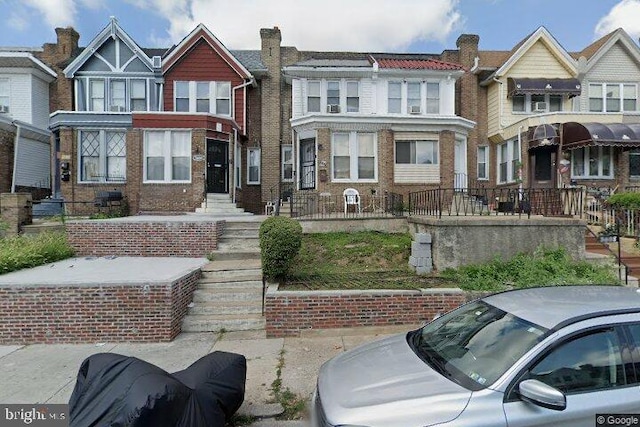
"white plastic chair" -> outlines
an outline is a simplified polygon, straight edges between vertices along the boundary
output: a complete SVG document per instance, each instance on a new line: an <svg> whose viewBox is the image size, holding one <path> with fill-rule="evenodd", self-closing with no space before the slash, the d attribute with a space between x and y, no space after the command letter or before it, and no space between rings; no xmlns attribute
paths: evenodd
<svg viewBox="0 0 640 427"><path fill-rule="evenodd" d="M354 205L357 209L358 214L361 212L360 197L359 193L356 189L348 188L343 191L344 201L344 211L345 215L347 214L349 205Z"/></svg>

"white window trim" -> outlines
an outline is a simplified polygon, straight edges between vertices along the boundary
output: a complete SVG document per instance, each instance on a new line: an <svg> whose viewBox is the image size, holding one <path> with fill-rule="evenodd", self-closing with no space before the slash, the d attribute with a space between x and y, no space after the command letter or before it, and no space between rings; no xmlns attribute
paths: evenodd
<svg viewBox="0 0 640 427"><path fill-rule="evenodd" d="M514 97L511 97L511 106L512 114L516 115L535 114L539 114L552 112L550 109L550 96L561 96L561 109L553 112L559 112L565 111L565 103L566 101L565 96L558 94L544 94L545 99L544 101L547 107L544 112L539 112L532 110L531 94L519 95L525 97L525 111L515 111L513 108L513 101Z"/></svg>
<svg viewBox="0 0 640 427"><path fill-rule="evenodd" d="M0 78L0 88L4 85L6 85L6 93L2 93L0 90L0 99L2 98L6 98L6 104L0 103L0 106L4 106L8 107L10 112L11 96L11 79L9 78Z"/></svg>
<svg viewBox="0 0 640 427"><path fill-rule="evenodd" d="M189 156L189 162L190 176L189 180L173 180L169 178L172 174L171 151L171 134L174 132L189 132L190 150L190 154L193 149L192 133L190 130L180 129L145 129L143 139L142 155L143 161L143 184L188 184L192 182L193 168L193 163L191 153ZM164 160L164 170L165 180L148 180L147 177L146 147L147 135L148 132L164 132L163 152Z"/></svg>
<svg viewBox="0 0 640 427"><path fill-rule="evenodd" d="M77 131L77 166L77 180L78 184L127 183L126 170L126 165L128 161L128 155L125 151L125 176L123 180L108 181L106 176L108 156L107 155L107 151L106 132L125 133L125 149L126 151L126 129L118 128L101 128L99 129L93 128L83 129ZM98 180L82 180L82 132L99 132L99 139L100 145L98 158L100 179Z"/></svg>
<svg viewBox="0 0 640 427"><path fill-rule="evenodd" d="M386 87L386 113L394 115L439 115L442 110L442 103L443 99L442 94L442 85L440 80L388 80ZM411 114L408 107L408 83L420 83L420 114L415 113ZM400 109L399 113L389 111L389 83L400 83L401 87ZM438 88L438 98L428 98L431 100L438 100L438 113L427 113L427 84L437 84Z"/></svg>
<svg viewBox="0 0 640 427"><path fill-rule="evenodd" d="M636 180L640 178L640 173L636 174L635 175L631 173L631 156L640 156L640 151L638 151L634 152L633 150L629 152L629 178Z"/></svg>
<svg viewBox="0 0 640 427"><path fill-rule="evenodd" d="M602 174L603 165L602 160L602 152L603 146L587 146L583 152L584 158L584 171L588 173L589 165L589 157L588 152L593 149L598 149L598 175L578 175L574 173L574 167L575 163L573 159L577 151L572 149L571 174L571 178L574 179L610 180L615 178L614 163L614 151L613 147L609 147L610 153L610 162L609 166L610 174L606 176Z"/></svg>
<svg viewBox="0 0 640 427"><path fill-rule="evenodd" d="M431 166L440 167L440 148L439 141L435 139L398 139L394 141L394 166L399 166L414 165ZM432 144L436 147L437 155L434 163L423 164L421 163L397 163L397 145L401 142L407 142L415 144L421 142L427 142ZM416 149L417 152L417 146Z"/></svg>
<svg viewBox="0 0 640 427"><path fill-rule="evenodd" d="M498 184L510 184L518 182L518 180L513 178L514 173L513 166L513 161L516 160L520 162L522 161L520 151L518 148L517 153L517 160L514 156L514 150L518 144L518 139L513 139L497 145L496 166L497 175L496 180ZM500 174L500 166L502 162L502 152L500 147L507 143L507 155L506 164L507 162L506 180L502 180Z"/></svg>
<svg viewBox="0 0 640 427"><path fill-rule="evenodd" d="M292 144L285 144L281 146L281 180L284 182L294 182L295 172L294 168L295 164L294 153ZM290 161L292 168L292 178L285 178L284 174L285 158L285 151L291 150L291 161Z"/></svg>
<svg viewBox="0 0 640 427"><path fill-rule="evenodd" d="M332 132L331 139L331 182L338 183L378 183L378 154L377 133L375 132L338 131ZM374 179L356 179L358 168L358 150L357 135L360 134L373 134L374 154ZM334 136L336 133L345 134L349 134L350 178L344 179L339 179L334 177L334 155L335 151L334 146Z"/></svg>
<svg viewBox="0 0 640 427"><path fill-rule="evenodd" d="M589 82L587 86L587 112L595 112L616 113L628 111L636 112L640 110L640 100L638 94L638 87L637 83L631 82ZM619 96L620 107L620 111L608 111L607 107L606 86L619 86L620 98ZM635 92L636 110L624 110L624 86L635 86ZM601 110L591 110L591 102L590 89L591 85L600 86L601 93L599 98L592 98L595 99L601 99L603 106Z"/></svg>
<svg viewBox="0 0 640 427"><path fill-rule="evenodd" d="M234 109L232 102L232 87L230 81L197 81L175 80L173 83L173 111L176 112L191 113L210 114L228 117L232 117ZM209 112L197 112L197 83L209 83ZM177 83L187 82L189 89L189 106L188 111L178 111L176 102L177 98ZM229 85L229 98L217 98L217 88L219 84ZM229 113L217 113L217 100L227 100L229 105Z"/></svg>
<svg viewBox="0 0 640 427"><path fill-rule="evenodd" d="M486 146L478 146L477 149L478 150L476 158L476 168L477 172L476 174L477 180L484 181L489 181L489 173L490 163L489 159L490 147L485 145ZM479 175L480 168L479 155L481 149L485 152L485 163L484 161L485 175L486 175L483 179Z"/></svg>
<svg viewBox="0 0 640 427"><path fill-rule="evenodd" d="M251 147L247 149L247 185L261 185L261 149L257 147ZM259 163L258 166L258 179L254 181L250 181L250 174L249 170L251 166L251 152L258 152Z"/></svg>
<svg viewBox="0 0 640 427"><path fill-rule="evenodd" d="M362 103L361 86L361 81L353 79L348 79L344 81L344 110L340 110L345 112L343 113L350 114L356 114L360 113ZM357 84L357 92L358 106L358 110L349 112L348 107L347 99L355 97L348 97L348 89L349 83L353 83Z"/></svg>
<svg viewBox="0 0 640 427"><path fill-rule="evenodd" d="M150 102L149 89L149 79L132 78L127 81L128 92L126 93L127 109L128 111L132 111L133 101L135 99L143 99L141 98L134 98L133 95L133 87L132 89L133 82L137 82L140 81L144 83L145 97L144 95L145 110L136 110L139 111L149 111Z"/></svg>

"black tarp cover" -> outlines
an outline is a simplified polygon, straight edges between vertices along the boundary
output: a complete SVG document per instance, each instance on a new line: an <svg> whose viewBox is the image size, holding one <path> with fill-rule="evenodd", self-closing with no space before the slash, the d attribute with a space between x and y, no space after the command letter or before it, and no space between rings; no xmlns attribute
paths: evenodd
<svg viewBox="0 0 640 427"><path fill-rule="evenodd" d="M203 357L184 370L171 374L154 365L136 358L110 353L102 353L91 356L83 361L79 370L75 387L69 402L70 427L112 426L117 427L224 427L225 421L238 410L244 399L246 372L246 359L242 355L223 352L214 352Z"/></svg>

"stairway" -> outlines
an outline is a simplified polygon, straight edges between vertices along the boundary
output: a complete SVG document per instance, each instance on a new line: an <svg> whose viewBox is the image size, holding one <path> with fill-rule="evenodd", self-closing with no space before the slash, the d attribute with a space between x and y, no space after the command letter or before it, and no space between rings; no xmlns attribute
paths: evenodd
<svg viewBox="0 0 640 427"><path fill-rule="evenodd" d="M219 242L218 250L213 252L213 261L202 268L202 277L193 296L193 301L183 322L182 332L214 332L264 329L265 323L263 315L263 285L258 233L261 221L244 221L239 219L226 221L225 230Z"/></svg>
<svg viewBox="0 0 640 427"><path fill-rule="evenodd" d="M591 263L602 264L609 264L617 268L618 262L616 256L618 250L618 246L617 242L607 243L601 243L596 236L587 230L585 236L585 259ZM640 256L628 253L621 249L621 262L627 267L626 270L628 275L627 284L633 286L638 286L638 281L637 277L640 277ZM625 267L622 265L621 277L624 283L625 279Z"/></svg>
<svg viewBox="0 0 640 427"><path fill-rule="evenodd" d="M242 209L237 207L233 202L230 194L222 194L208 193L200 208L196 208L196 213L210 214L220 216L249 216L253 214L246 212Z"/></svg>

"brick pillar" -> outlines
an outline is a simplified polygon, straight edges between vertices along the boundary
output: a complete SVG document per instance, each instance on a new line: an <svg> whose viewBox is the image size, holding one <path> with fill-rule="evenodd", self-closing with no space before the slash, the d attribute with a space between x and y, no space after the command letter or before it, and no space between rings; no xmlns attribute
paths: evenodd
<svg viewBox="0 0 640 427"><path fill-rule="evenodd" d="M32 198L30 193L2 193L0 196L0 216L3 222L7 223L6 236L18 235L21 230L22 226L32 224Z"/></svg>
<svg viewBox="0 0 640 427"><path fill-rule="evenodd" d="M393 131L386 129L378 132L378 151L379 155L378 164L379 181L380 191L394 191L394 171L395 163L394 154L395 150L394 143L394 136Z"/></svg>
<svg viewBox="0 0 640 427"><path fill-rule="evenodd" d="M331 192L331 186L333 170L332 171L331 148L331 132L329 128L317 129L317 139L316 143L318 148L317 155L318 179L316 186L318 192ZM336 194L339 192L337 188L333 188Z"/></svg>

